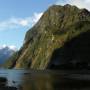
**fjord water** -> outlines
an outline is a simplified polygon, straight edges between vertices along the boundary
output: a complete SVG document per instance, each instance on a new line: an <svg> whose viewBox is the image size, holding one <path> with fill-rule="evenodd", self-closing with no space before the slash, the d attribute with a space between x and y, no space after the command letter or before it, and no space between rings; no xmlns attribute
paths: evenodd
<svg viewBox="0 0 90 90"><path fill-rule="evenodd" d="M0 77L4 77L7 78L8 82L7 80L7 86L14 87L18 88L16 89L19 90L90 90L90 80L88 79L90 75L89 72L87 76L86 74L81 72L82 75L81 74L81 78L80 79L80 74L75 73L72 71L73 72L69 71L51 71L47 70L47 71L26 70L7 70L1 69L0 72ZM83 74L85 76L82 76Z"/></svg>

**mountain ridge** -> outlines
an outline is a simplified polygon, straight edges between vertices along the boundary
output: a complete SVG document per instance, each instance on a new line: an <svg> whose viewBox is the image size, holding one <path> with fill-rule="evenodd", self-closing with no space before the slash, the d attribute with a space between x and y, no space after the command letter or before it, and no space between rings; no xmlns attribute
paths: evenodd
<svg viewBox="0 0 90 90"><path fill-rule="evenodd" d="M5 62L8 58L12 56L12 55L16 50L13 49L7 46L3 46L5 47L0 47L0 65L4 63L5 63Z"/></svg>
<svg viewBox="0 0 90 90"><path fill-rule="evenodd" d="M9 68L23 68L40 69L44 69L51 68L52 66L56 68L58 66L55 63L59 62L58 68L61 68L59 67L63 65L59 64L63 61L65 61L64 64L67 61L69 61L67 58L71 58L71 53L73 49L74 48L72 44L72 49L70 53L69 49L66 56L66 50L64 49L60 49L59 56L56 55L56 60L55 57L53 61L52 57L54 56L52 56L56 49L64 47L66 43L66 47L68 42L74 39L73 38L77 37L81 34L89 31L90 29L89 24L90 26L90 12L88 10L84 9L80 9L75 6L72 6L68 4L63 6L58 5L54 5L52 6L47 10L45 12L37 23L31 29L27 31L25 38L25 42L19 51L11 58L10 57L9 63L6 63L5 66ZM73 51L73 53L77 53L75 52ZM73 61L73 57L72 59L71 61ZM54 62L53 64L51 63ZM11 59L11 63L10 61ZM13 62L14 60L14 64ZM81 59L80 60L81 62Z"/></svg>

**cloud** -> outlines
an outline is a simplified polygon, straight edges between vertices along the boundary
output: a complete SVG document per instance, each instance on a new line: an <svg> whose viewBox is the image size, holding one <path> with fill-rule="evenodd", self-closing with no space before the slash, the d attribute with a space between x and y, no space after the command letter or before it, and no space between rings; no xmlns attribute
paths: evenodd
<svg viewBox="0 0 90 90"><path fill-rule="evenodd" d="M36 22L37 24L38 19L39 20L43 13L34 13L33 16L22 18L20 18L12 17L6 20L2 21L0 21L0 30L8 30L21 27L28 27L33 26Z"/></svg>
<svg viewBox="0 0 90 90"><path fill-rule="evenodd" d="M5 44L1 46L0 45L0 49L6 48L7 47L12 50L17 51L17 50L16 46L12 45L9 46Z"/></svg>
<svg viewBox="0 0 90 90"><path fill-rule="evenodd" d="M57 0L55 4L58 5L64 5L70 2L68 1L70 0Z"/></svg>
<svg viewBox="0 0 90 90"><path fill-rule="evenodd" d="M69 4L74 5L75 5L80 8L85 8L89 10L90 10L90 0L59 0L55 3L61 5Z"/></svg>
<svg viewBox="0 0 90 90"><path fill-rule="evenodd" d="M37 23L37 22L43 14L44 13L41 13L37 14L39 13L34 13L34 17L32 17L33 23L33 24Z"/></svg>
<svg viewBox="0 0 90 90"><path fill-rule="evenodd" d="M16 46L12 45L7 47L11 48L9 49L16 51L17 50Z"/></svg>
<svg viewBox="0 0 90 90"><path fill-rule="evenodd" d="M22 26L27 26L29 24L28 20L23 20L23 19L19 21L18 24L20 24Z"/></svg>

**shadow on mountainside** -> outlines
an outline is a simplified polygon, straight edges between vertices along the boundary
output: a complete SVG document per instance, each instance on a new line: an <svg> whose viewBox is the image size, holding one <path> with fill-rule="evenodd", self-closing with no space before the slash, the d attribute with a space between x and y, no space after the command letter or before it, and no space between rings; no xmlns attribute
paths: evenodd
<svg viewBox="0 0 90 90"><path fill-rule="evenodd" d="M51 61L48 66L47 68L52 69L90 69L90 30L87 30L89 31L83 33L72 39L64 44L64 46L55 50L54 51L53 53L50 61Z"/></svg>

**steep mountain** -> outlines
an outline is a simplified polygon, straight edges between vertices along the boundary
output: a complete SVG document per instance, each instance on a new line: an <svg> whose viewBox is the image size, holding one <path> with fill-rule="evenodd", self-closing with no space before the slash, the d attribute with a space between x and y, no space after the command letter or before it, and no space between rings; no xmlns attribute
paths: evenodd
<svg viewBox="0 0 90 90"><path fill-rule="evenodd" d="M71 68L80 68L85 66L89 66L90 58L90 19L90 13L88 10L84 9L80 9L75 6L73 6L66 4L68 5L62 6L58 5L54 5L52 6L46 11L45 12L36 25L31 28L26 34L25 38L24 43L20 50L13 55L5 65L6 68L22 68L41 69L52 69Z"/></svg>
<svg viewBox="0 0 90 90"><path fill-rule="evenodd" d="M5 63L6 60L12 56L12 54L16 51L12 49L7 46L0 48L0 65L4 63Z"/></svg>

